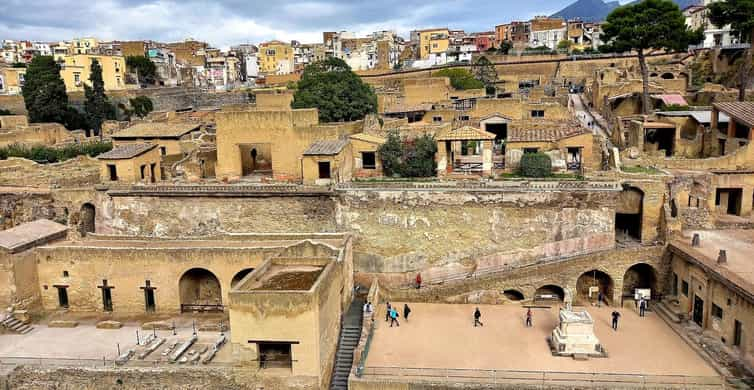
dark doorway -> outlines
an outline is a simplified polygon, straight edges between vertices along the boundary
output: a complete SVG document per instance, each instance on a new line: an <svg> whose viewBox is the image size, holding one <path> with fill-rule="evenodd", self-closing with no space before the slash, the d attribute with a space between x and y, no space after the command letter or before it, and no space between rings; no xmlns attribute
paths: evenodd
<svg viewBox="0 0 754 390"><path fill-rule="evenodd" d="M564 291L561 287L554 285L546 285L537 289L535 293L534 300L537 301L547 301L558 302L564 300Z"/></svg>
<svg viewBox="0 0 754 390"><path fill-rule="evenodd" d="M102 291L103 310L107 312L113 312L113 306L111 290L113 287L108 285L108 282L105 278L102 282L102 285L98 286Z"/></svg>
<svg viewBox="0 0 754 390"><path fill-rule="evenodd" d="M703 326L703 313L704 301L696 295L694 296L693 315L693 321L700 326Z"/></svg>
<svg viewBox="0 0 754 390"><path fill-rule="evenodd" d="M718 139L719 153L720 156L725 155L725 147L726 141L723 139Z"/></svg>
<svg viewBox="0 0 754 390"><path fill-rule="evenodd" d="M69 308L69 303L67 291L67 286L56 286L58 294L59 307L64 308Z"/></svg>
<svg viewBox="0 0 754 390"><path fill-rule="evenodd" d="M322 179L330 179L331 177L330 161L319 161L318 164L318 168L319 178Z"/></svg>
<svg viewBox="0 0 754 390"><path fill-rule="evenodd" d="M376 169L376 153L374 152L362 152L362 168L365 169Z"/></svg>
<svg viewBox="0 0 754 390"><path fill-rule="evenodd" d="M734 320L734 326L733 345L736 346L740 346L742 342L742 324L739 320Z"/></svg>
<svg viewBox="0 0 754 390"><path fill-rule="evenodd" d="M109 164L107 165L109 177L110 181L117 181L118 179L116 166L112 164Z"/></svg>
<svg viewBox="0 0 754 390"><path fill-rule="evenodd" d="M611 277L605 272L597 270L592 270L584 273L577 279L576 288L577 297L585 302L596 302L600 291L603 295L604 302L608 302L612 301L613 295L613 282Z"/></svg>
<svg viewBox="0 0 754 390"><path fill-rule="evenodd" d="M485 125L485 130L490 133L495 134L495 138L493 144L493 151L495 155L505 155L505 144L507 137L508 123L489 123Z"/></svg>
<svg viewBox="0 0 754 390"><path fill-rule="evenodd" d="M725 210L725 213L731 215L740 215L742 198L742 189L738 188L718 188L716 191L715 203L719 210Z"/></svg>
<svg viewBox="0 0 754 390"><path fill-rule="evenodd" d="M641 240L641 214L618 214L616 216L616 237L620 241L631 240L629 239L637 240Z"/></svg>
<svg viewBox="0 0 754 390"><path fill-rule="evenodd" d="M179 287L181 302L181 310L185 312L198 311L223 311L221 290L221 286L218 278L211 272L202 268L192 268L184 273L179 282Z"/></svg>
<svg viewBox="0 0 754 390"><path fill-rule="evenodd" d="M150 163L150 181L151 183L155 183L156 181L156 163L152 163L151 165Z"/></svg>
<svg viewBox="0 0 754 390"><path fill-rule="evenodd" d="M657 149L664 151L666 156L669 157L673 155L673 150L675 134L675 129L664 129L646 129L645 134L645 144L657 144Z"/></svg>
<svg viewBox="0 0 754 390"><path fill-rule="evenodd" d="M156 311L156 305L155 294L154 290L157 289L151 285L151 281L146 279L145 286L141 288L144 290L145 302L145 312L151 313Z"/></svg>
<svg viewBox="0 0 754 390"><path fill-rule="evenodd" d="M260 368L292 368L292 358L291 347L292 343L276 342L257 342L258 348Z"/></svg>
<svg viewBox="0 0 754 390"><path fill-rule="evenodd" d="M239 282L255 269L252 268L248 268L240 271L232 278L231 284L231 288L235 288Z"/></svg>
<svg viewBox="0 0 754 390"><path fill-rule="evenodd" d="M517 290L505 290L503 293L506 298L512 301L519 301L524 300L524 294Z"/></svg>
<svg viewBox="0 0 754 390"><path fill-rule="evenodd" d="M79 231L82 236L86 235L88 233L94 233L96 228L95 224L96 210L94 206L90 203L86 203L82 205L80 212Z"/></svg>
<svg viewBox="0 0 754 390"><path fill-rule="evenodd" d="M655 270L651 265L644 263L638 263L628 268L624 275L623 282L623 296L626 297L631 296L632 298L636 289L651 289L653 294L659 293L656 288L656 283L657 279Z"/></svg>

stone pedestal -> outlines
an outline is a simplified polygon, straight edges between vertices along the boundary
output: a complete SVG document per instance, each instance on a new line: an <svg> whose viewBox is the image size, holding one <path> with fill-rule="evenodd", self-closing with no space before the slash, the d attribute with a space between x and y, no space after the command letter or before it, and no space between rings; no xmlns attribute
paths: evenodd
<svg viewBox="0 0 754 390"><path fill-rule="evenodd" d="M559 356L582 356L605 357L606 353L604 349L597 338L594 333L594 323L592 318L588 312L584 311L574 311L565 309L561 309L559 313L559 326L554 329L549 340L551 349L553 354Z"/></svg>

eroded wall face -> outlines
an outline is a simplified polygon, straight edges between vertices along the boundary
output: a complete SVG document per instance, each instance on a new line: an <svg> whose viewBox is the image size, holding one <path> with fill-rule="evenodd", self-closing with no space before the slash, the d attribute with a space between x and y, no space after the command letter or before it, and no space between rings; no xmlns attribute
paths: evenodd
<svg viewBox="0 0 754 390"><path fill-rule="evenodd" d="M191 198L189 202L184 198L154 197L111 197L101 210L107 220L96 231L109 234L158 236L163 237L190 236L200 236L223 232L265 232L269 233L286 232L337 232L335 221L335 202L328 196L320 197L269 197L247 198Z"/></svg>
<svg viewBox="0 0 754 390"><path fill-rule="evenodd" d="M338 221L343 230L354 232L354 260L356 272L380 273L439 272L459 271L515 263L537 258L552 257L612 248L614 244L614 192L573 194L554 192L526 193L456 193L397 191L379 191L365 192L351 191L342 195L338 209Z"/></svg>

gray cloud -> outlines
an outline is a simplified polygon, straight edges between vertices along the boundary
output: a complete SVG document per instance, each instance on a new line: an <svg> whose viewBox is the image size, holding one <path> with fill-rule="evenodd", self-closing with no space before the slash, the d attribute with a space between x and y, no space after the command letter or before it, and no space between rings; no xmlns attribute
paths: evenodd
<svg viewBox="0 0 754 390"><path fill-rule="evenodd" d="M52 0L3 0L3 11L0 17L0 38L57 41L83 36L93 36L107 40L152 39L162 41L174 41L192 37L222 48L238 43L255 43L271 39L289 40L294 39L304 42L321 42L321 32L346 30L364 34L375 30L390 29L405 35L412 29L438 26L477 31L491 30L497 24L517 19L526 19L538 14L550 14L568 4L572 0L527 0L523 2L515 0L438 0L432 1L398 0L369 1L365 0L288 0L266 1L220 0L214 1L180 0Z"/></svg>

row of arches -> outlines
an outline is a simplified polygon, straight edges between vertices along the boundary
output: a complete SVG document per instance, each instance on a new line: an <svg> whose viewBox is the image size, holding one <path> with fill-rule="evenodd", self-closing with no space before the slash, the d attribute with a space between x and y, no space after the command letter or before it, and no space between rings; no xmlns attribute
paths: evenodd
<svg viewBox="0 0 754 390"><path fill-rule="evenodd" d="M222 287L219 278L212 272L204 268L192 268L183 273L179 281L179 291L181 311L191 311L195 310L204 311L220 311L223 309L222 296ZM236 273L232 279L230 287L232 289L245 277L255 269L247 268Z"/></svg>
<svg viewBox="0 0 754 390"><path fill-rule="evenodd" d="M583 273L577 278L574 300L582 302L596 299L595 294L601 292L606 301L612 302L616 287L613 279L608 273L595 269ZM637 263L627 269L623 277L623 284L619 296L626 297L633 296L634 290L648 288L657 291L657 273L653 266L646 263ZM537 288L531 298L535 300L545 300L562 301L565 296L565 291L560 285L548 284ZM510 301L520 301L527 298L521 291L514 289L503 290L502 294Z"/></svg>

